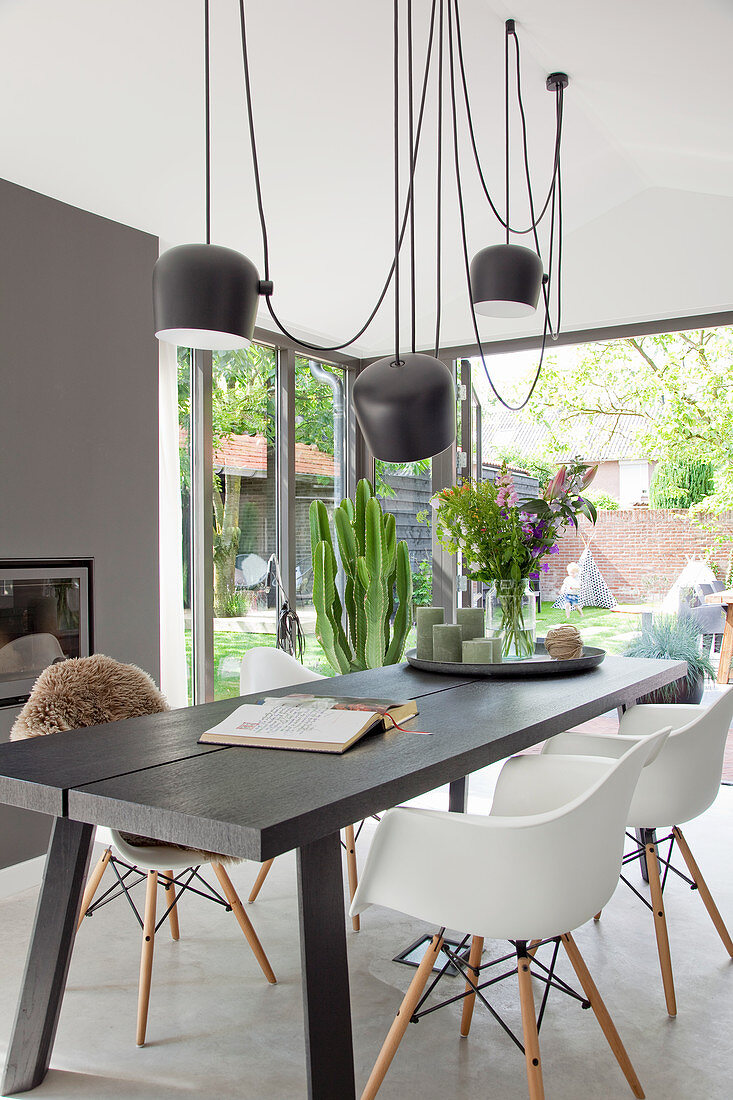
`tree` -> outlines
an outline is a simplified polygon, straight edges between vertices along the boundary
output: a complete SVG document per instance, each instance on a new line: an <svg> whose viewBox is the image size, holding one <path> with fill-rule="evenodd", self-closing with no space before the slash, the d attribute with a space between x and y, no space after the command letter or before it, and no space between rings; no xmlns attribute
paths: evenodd
<svg viewBox="0 0 733 1100"><path fill-rule="evenodd" d="M524 419L543 422L550 434L543 453L575 452L582 423L604 416L608 442L619 431L623 417L637 423L637 440L650 458L700 459L714 463L717 492L733 485L733 328L722 328L636 337L581 346L569 359L567 355L548 356L534 395L523 413L518 414Z"/></svg>

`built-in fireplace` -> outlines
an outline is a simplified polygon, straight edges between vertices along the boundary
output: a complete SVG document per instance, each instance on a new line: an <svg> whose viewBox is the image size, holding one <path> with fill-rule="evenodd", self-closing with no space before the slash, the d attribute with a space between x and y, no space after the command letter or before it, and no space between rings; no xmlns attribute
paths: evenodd
<svg viewBox="0 0 733 1100"><path fill-rule="evenodd" d="M92 559L20 560L0 559L0 706L26 700L37 677L50 664L70 658L90 655L93 649L92 580Z"/></svg>

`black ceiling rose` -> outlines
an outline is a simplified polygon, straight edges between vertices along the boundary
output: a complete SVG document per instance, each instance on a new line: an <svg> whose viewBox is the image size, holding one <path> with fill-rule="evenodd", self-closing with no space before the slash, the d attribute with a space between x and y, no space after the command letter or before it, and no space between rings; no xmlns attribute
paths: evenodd
<svg viewBox="0 0 733 1100"><path fill-rule="evenodd" d="M456 436L456 392L452 374L444 363L430 355L419 353L401 353L398 366L394 354L375 361L359 374L353 385L353 402L357 419L370 451L378 459L388 462L408 462L435 456L451 445Z"/></svg>
<svg viewBox="0 0 733 1100"><path fill-rule="evenodd" d="M529 248L514 244L499 244L482 249L471 259L470 278L472 298L475 310L482 315L509 318L529 316L537 308L543 277L542 263L536 252Z"/></svg>
<svg viewBox="0 0 733 1100"><path fill-rule="evenodd" d="M250 344L254 330L260 291L259 275L253 263L237 251L223 246L208 244L186 244L171 248L160 256L153 270L153 300L156 337L167 342L196 349L229 350L245 348Z"/></svg>

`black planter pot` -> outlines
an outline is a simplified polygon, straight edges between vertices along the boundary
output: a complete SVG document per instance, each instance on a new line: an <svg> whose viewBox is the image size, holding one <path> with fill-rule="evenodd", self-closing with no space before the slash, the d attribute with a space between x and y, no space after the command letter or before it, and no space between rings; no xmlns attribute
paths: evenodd
<svg viewBox="0 0 733 1100"><path fill-rule="evenodd" d="M669 703L676 704L698 704L702 700L704 689L704 678L701 672L696 679L690 685L686 679L681 680L670 686L665 693L661 689L639 698L638 703L643 704Z"/></svg>

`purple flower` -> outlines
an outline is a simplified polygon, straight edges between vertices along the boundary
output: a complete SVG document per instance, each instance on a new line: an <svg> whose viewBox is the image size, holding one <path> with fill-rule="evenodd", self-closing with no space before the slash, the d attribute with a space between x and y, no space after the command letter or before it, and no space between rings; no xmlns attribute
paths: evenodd
<svg viewBox="0 0 733 1100"><path fill-rule="evenodd" d="M549 553L552 554L558 554L559 552L559 548L557 544L556 544L551 547L550 546Z"/></svg>
<svg viewBox="0 0 733 1100"><path fill-rule="evenodd" d="M532 572L528 574L530 579L538 580L539 578L539 572Z"/></svg>
<svg viewBox="0 0 733 1100"><path fill-rule="evenodd" d="M541 563L541 568L544 573L547 573L549 570L549 563L545 562Z"/></svg>

